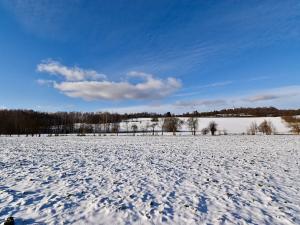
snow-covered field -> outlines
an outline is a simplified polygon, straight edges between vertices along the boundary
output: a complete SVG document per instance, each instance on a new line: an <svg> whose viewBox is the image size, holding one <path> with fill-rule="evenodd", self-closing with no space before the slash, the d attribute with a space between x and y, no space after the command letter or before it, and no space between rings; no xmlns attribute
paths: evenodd
<svg viewBox="0 0 300 225"><path fill-rule="evenodd" d="M215 224L300 224L300 136L229 136L207 136L174 136L154 137L148 136L88 137L0 137L0 222L12 214L18 224Z"/></svg>
<svg viewBox="0 0 300 225"><path fill-rule="evenodd" d="M198 128L198 132L204 128L208 126L211 121L215 121L218 125L218 131L225 131L230 134L238 134L247 133L248 128L250 127L251 123L255 122L258 125L265 120L271 121L276 129L276 133L285 134L289 133L290 129L287 125L285 121L283 121L281 117L244 117L246 118L240 117L228 117L222 118L218 117L216 118L211 117L207 118L198 118L199 127ZM145 128L152 124L151 118L141 118L134 120L128 120L128 122L121 122L121 131L125 131L128 129L130 131L133 124L137 125L139 130L147 129ZM185 122L181 127L179 131L189 131L189 127L188 127L186 122L188 118L184 117L179 118ZM158 124L154 129L158 131L161 130L160 124L163 124L158 122Z"/></svg>

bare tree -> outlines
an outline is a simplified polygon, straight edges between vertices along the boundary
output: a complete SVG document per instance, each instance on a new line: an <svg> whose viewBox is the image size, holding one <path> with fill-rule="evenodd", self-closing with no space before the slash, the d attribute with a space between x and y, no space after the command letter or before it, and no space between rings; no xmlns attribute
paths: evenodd
<svg viewBox="0 0 300 225"><path fill-rule="evenodd" d="M128 135L129 129L129 120L125 120L126 128L126 132Z"/></svg>
<svg viewBox="0 0 300 225"><path fill-rule="evenodd" d="M196 131L198 128L198 118L194 117L189 117L187 121L187 124L192 133L192 135L196 136L194 135L196 135Z"/></svg>
<svg viewBox="0 0 300 225"><path fill-rule="evenodd" d="M215 133L217 130L217 123L213 121L211 121L208 126L208 128L211 133L211 135L215 135Z"/></svg>
<svg viewBox="0 0 300 225"><path fill-rule="evenodd" d="M166 131L171 132L174 134L172 135L176 135L176 133L181 126L182 126L183 122L183 121L176 117L167 117L169 118L165 118L164 123L164 129L165 127Z"/></svg>
<svg viewBox="0 0 300 225"><path fill-rule="evenodd" d="M80 132L76 135L81 136L85 136L86 132L86 129L85 124L81 123L83 124L80 124L79 131Z"/></svg>
<svg viewBox="0 0 300 225"><path fill-rule="evenodd" d="M101 115L103 116L104 130L105 134L106 133L110 132L110 125L108 121L109 113L108 112L105 112Z"/></svg>
<svg viewBox="0 0 300 225"><path fill-rule="evenodd" d="M252 122L249 127L247 131L248 134L255 135L256 134L258 130L258 126L256 122Z"/></svg>
<svg viewBox="0 0 300 225"><path fill-rule="evenodd" d="M111 131L111 124L110 123L106 123L105 126L105 133L110 133Z"/></svg>
<svg viewBox="0 0 300 225"><path fill-rule="evenodd" d="M159 124L157 123L153 123L149 126L152 128L152 134L154 137L155 127Z"/></svg>
<svg viewBox="0 0 300 225"><path fill-rule="evenodd" d="M148 131L148 130L150 127L150 126L149 122L146 122L146 124L142 123L142 125L140 127L140 131L141 131L143 136L146 135L147 135Z"/></svg>
<svg viewBox="0 0 300 225"><path fill-rule="evenodd" d="M131 127L131 128L133 132L133 135L134 137L138 129L138 126L135 124L134 123Z"/></svg>
<svg viewBox="0 0 300 225"><path fill-rule="evenodd" d="M166 118L161 117L163 118L160 118L158 124L159 122L159 126L161 129L161 134L163 137L164 131L165 127L164 129L165 121L164 123L165 119Z"/></svg>
<svg viewBox="0 0 300 225"><path fill-rule="evenodd" d="M112 132L117 134L117 136L118 136L120 128L120 123L113 123L112 126L111 130Z"/></svg>
<svg viewBox="0 0 300 225"><path fill-rule="evenodd" d="M265 120L258 126L258 130L264 134L269 135L270 135L275 132L275 128L272 123L273 122Z"/></svg>

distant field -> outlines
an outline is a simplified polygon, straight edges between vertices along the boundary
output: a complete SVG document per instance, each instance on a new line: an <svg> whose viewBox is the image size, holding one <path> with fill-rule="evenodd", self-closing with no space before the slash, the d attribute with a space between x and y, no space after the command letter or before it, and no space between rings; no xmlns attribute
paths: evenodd
<svg viewBox="0 0 300 225"><path fill-rule="evenodd" d="M18 224L99 224L300 224L300 136L217 136L181 137L175 136L153 137L149 136L93 137L27 137L0 137L0 222L12 214Z"/></svg>
<svg viewBox="0 0 300 225"><path fill-rule="evenodd" d="M222 118L218 117L214 118L210 117L206 118L198 118L198 119L199 124L198 131L199 132L204 128L208 126L209 122L214 121L218 124L218 130L222 132L222 131L226 130L225 131L230 134L238 134L247 133L247 129L248 129L252 122L256 122L258 125L265 120L271 121L275 128L277 133L282 134L288 134L290 130L287 125L282 119L281 117L244 117L246 118L240 117L228 117ZM150 125L154 122L151 122L151 118L140 118L135 120L129 120L128 123L122 122L121 125L121 131L126 131L128 125L129 130L134 123L138 126L139 130L144 129L149 125ZM189 131L189 128L185 122L179 130L182 131ZM159 125L154 129L159 132L160 129ZM188 118L183 118L179 118L184 121L187 121Z"/></svg>

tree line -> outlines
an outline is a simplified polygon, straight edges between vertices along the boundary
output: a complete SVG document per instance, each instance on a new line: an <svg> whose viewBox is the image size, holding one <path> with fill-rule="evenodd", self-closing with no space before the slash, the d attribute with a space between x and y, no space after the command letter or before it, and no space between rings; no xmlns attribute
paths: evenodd
<svg viewBox="0 0 300 225"><path fill-rule="evenodd" d="M104 113L92 113L70 112L60 112L52 113L38 112L31 110L0 110L0 135L2 134L11 135L15 134L19 135L23 134L30 135L46 133L51 134L60 134L77 133L90 132L95 129L90 125L95 124L102 124L97 129L107 130L107 124L111 124L119 122L124 118L120 114Z"/></svg>
<svg viewBox="0 0 300 225"><path fill-rule="evenodd" d="M249 108L229 109L205 113L198 113L197 111L180 115L175 115L168 112L166 114L148 113L147 112L141 113L122 114L103 112L59 112L53 113L39 112L31 110L0 110L0 135L32 135L49 134L54 135L75 133L79 134L92 133L114 133L118 134L120 131L120 122L123 121L126 125L126 132L130 132L134 134L138 132L151 132L153 136L155 131L159 127L163 136L163 132L171 132L175 135L184 122L179 118L185 116L189 119L185 122L194 136L198 128L198 121L197 117L217 115L234 115L243 112L253 113L253 116L258 116L283 115L282 117L287 123L293 133L300 133L300 119L293 115L300 115L300 110L278 110L271 107L269 108ZM259 132L267 134L271 133L275 133L275 128L268 120L264 124L259 125L252 123L247 132L249 134L255 134ZM129 121L132 122L139 118L152 118L151 123L147 127L139 128L134 124L129 127ZM213 136L217 130L217 124L211 120L209 126L199 131L204 135L210 132ZM226 130L222 132L226 135ZM280 113L275 114L274 112Z"/></svg>
<svg viewBox="0 0 300 225"><path fill-rule="evenodd" d="M158 127L161 127L161 135L165 132L171 132L175 135L184 123L183 121L176 116L169 113L163 115L151 113L126 114L122 114L103 112L94 113L92 112L60 112L52 113L38 112L31 110L0 110L0 135L24 135L31 136L45 134L55 135L76 133L79 135L83 135L86 133L114 133L118 134L120 131L120 122L122 121L126 124L127 128L124 132L136 134L138 132L146 133L151 132L153 136ZM134 122L136 118L151 117L152 123L140 128L135 124L128 127L129 122ZM198 119L194 117L190 117L187 121L187 125L191 130L193 135L196 135L196 131L198 128ZM214 134L215 130L211 133Z"/></svg>
<svg viewBox="0 0 300 225"><path fill-rule="evenodd" d="M300 109L278 109L274 107L265 107L249 108L245 108L241 107L243 108L237 108L227 109L217 110L209 112L199 112L195 111L191 113L185 113L181 116L188 117L194 115L194 116L201 117L274 117L293 116L300 115Z"/></svg>

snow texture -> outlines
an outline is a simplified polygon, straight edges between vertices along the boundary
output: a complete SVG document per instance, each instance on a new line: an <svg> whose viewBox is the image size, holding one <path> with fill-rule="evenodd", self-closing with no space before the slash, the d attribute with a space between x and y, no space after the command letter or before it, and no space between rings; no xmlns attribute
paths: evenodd
<svg viewBox="0 0 300 225"><path fill-rule="evenodd" d="M157 137L145 136L67 137L0 137L0 221L2 222L9 216L13 216L18 224L300 224L300 136L285 135L279 136L255 136L226 136L180 136L171 136Z"/></svg>

